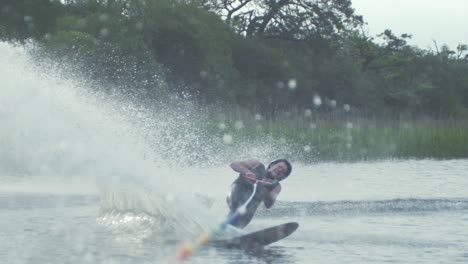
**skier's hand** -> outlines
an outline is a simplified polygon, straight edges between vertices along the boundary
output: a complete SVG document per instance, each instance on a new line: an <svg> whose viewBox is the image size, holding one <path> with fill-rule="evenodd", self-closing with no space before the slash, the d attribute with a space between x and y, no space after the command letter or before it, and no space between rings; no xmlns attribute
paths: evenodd
<svg viewBox="0 0 468 264"><path fill-rule="evenodd" d="M256 179L256 175L250 171L247 172L243 174L243 175L248 178Z"/></svg>
<svg viewBox="0 0 468 264"><path fill-rule="evenodd" d="M264 186L271 190L275 188L279 185L279 181L275 179L274 179L267 178L263 180L267 182L268 183L264 183Z"/></svg>

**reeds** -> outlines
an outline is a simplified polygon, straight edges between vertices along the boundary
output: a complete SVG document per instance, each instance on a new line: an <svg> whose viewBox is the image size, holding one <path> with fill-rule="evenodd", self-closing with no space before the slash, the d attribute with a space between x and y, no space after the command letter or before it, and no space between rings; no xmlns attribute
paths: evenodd
<svg viewBox="0 0 468 264"><path fill-rule="evenodd" d="M287 113L277 119L266 119L258 115L253 115L237 110L227 114L214 115L207 127L209 134L216 135L223 133L229 133L239 141L260 142L266 138L273 140L273 144L286 145L295 159L306 161L348 161L390 159L421 159L426 158L441 159L468 158L468 120L452 118L439 119L424 117L363 117L346 114L331 115L322 113L306 115Z"/></svg>

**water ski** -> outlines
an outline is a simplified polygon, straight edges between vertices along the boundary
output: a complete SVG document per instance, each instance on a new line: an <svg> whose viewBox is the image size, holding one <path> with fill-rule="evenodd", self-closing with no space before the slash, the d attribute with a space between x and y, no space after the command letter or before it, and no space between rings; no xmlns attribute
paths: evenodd
<svg viewBox="0 0 468 264"><path fill-rule="evenodd" d="M222 239L214 240L213 243L217 245L229 247L246 249L262 247L278 241L288 236L294 232L298 228L299 224L295 222L287 223L271 227L257 231L233 237L233 238Z"/></svg>

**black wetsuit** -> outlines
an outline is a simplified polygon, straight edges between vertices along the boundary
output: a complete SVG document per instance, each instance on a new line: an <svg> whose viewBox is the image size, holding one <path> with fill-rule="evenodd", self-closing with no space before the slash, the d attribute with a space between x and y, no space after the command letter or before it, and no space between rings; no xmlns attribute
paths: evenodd
<svg viewBox="0 0 468 264"><path fill-rule="evenodd" d="M254 184L252 181L245 178L241 175L233 182L230 196L230 205L229 203L230 211L229 216L235 213L237 209L241 206L249 199L253 192L254 188ZM239 215L233 219L233 220L230 224L239 228L243 228L250 222L254 215L258 207L263 200L266 190L261 184L257 184L256 192L247 206L246 214ZM268 174L263 164L261 164L252 170L258 180L262 180L266 178Z"/></svg>

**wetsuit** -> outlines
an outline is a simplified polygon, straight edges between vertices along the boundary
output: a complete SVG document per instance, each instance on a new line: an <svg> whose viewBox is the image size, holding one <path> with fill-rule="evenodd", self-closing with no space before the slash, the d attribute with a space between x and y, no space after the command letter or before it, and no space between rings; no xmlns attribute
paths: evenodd
<svg viewBox="0 0 468 264"><path fill-rule="evenodd" d="M235 213L237 209L241 206L249 199L253 192L254 183L252 181L240 176L233 182L231 192L229 196L229 203L230 211L229 216ZM245 227L249 223L253 217L258 207L263 200L264 196L267 191L261 184L257 184L256 192L247 206L246 214L239 215L230 223L234 226L241 228ZM263 164L261 164L251 171L253 172L258 180L262 180L266 178L268 174ZM266 187L270 190L273 189L269 186Z"/></svg>

